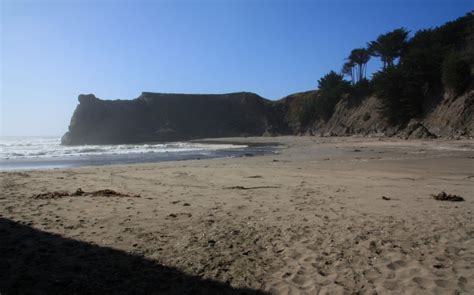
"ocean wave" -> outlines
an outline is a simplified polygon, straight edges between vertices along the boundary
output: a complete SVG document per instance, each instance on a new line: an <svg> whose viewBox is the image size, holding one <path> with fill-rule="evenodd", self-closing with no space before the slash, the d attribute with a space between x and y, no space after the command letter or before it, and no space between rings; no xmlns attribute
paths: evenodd
<svg viewBox="0 0 474 295"><path fill-rule="evenodd" d="M80 154L89 153L100 153L108 151L106 150L108 149L97 148L92 147L88 148L84 148L74 151Z"/></svg>
<svg viewBox="0 0 474 295"><path fill-rule="evenodd" d="M183 142L134 144L106 145L60 146L60 138L53 138L29 137L27 138L1 138L0 149L0 159L26 159L45 158L99 156L114 155L127 155L151 153L185 153L196 152L203 153L226 149L235 149L246 148L246 145L220 144L208 144Z"/></svg>

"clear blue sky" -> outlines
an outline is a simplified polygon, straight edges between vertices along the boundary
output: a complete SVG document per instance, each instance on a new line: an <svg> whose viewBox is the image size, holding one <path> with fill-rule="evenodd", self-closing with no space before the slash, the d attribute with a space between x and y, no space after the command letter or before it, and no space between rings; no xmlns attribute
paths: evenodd
<svg viewBox="0 0 474 295"><path fill-rule="evenodd" d="M222 93L248 90L270 99L278 99L292 93L316 88L316 81L331 69L338 70L351 49L362 46L382 33L403 26L411 31L436 26L465 14L474 7L472 0L408 0L272 1L268 0L200 1L131 1L81 0L43 1L1 0L1 135L60 135L65 132L80 93L92 93L103 99L127 99L136 97L143 91L193 93ZM370 63L369 71L375 70L378 63Z"/></svg>

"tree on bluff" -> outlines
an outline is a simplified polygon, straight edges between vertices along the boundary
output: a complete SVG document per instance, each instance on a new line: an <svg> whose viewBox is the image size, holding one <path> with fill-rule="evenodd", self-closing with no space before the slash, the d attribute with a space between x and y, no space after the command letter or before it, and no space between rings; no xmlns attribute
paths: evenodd
<svg viewBox="0 0 474 295"><path fill-rule="evenodd" d="M344 79L342 74L338 74L333 71L331 71L320 79L318 81L319 96L315 104L316 113L321 119L327 120L331 117L335 106L339 101L343 95L349 91L350 83Z"/></svg>
<svg viewBox="0 0 474 295"><path fill-rule="evenodd" d="M354 71L355 69L355 65L352 61L348 61L346 62L345 62L341 70L341 74L349 77L352 85L356 84L355 83L355 75Z"/></svg>
<svg viewBox="0 0 474 295"><path fill-rule="evenodd" d="M445 58L442 65L442 80L445 87L451 90L456 94L460 94L465 91L469 84L471 80L471 73L469 64L461 58L460 54L456 52L452 51Z"/></svg>
<svg viewBox="0 0 474 295"><path fill-rule="evenodd" d="M400 57L404 49L406 48L408 35L409 32L403 28L399 28L385 34L379 35L376 40L368 43L368 50L371 56L380 57L383 64L384 69L389 66L393 66L396 58Z"/></svg>
<svg viewBox="0 0 474 295"><path fill-rule="evenodd" d="M373 81L375 92L380 101L380 108L379 110L382 115L387 118L390 123L394 124L403 122L408 115L402 111L404 111L403 102L405 78L400 66L390 66L374 74Z"/></svg>
<svg viewBox="0 0 474 295"><path fill-rule="evenodd" d="M370 55L368 50L364 48L358 48L352 50L348 58L346 63L343 67L343 74L348 74L350 68L351 72L350 76L352 79L354 84L363 80L366 78L366 65L370 59Z"/></svg>

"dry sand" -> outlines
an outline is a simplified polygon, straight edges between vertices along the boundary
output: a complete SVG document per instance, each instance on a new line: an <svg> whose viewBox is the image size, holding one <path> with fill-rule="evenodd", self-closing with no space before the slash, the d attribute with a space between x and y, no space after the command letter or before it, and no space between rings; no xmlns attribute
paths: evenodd
<svg viewBox="0 0 474 295"><path fill-rule="evenodd" d="M105 166L1 173L0 220L0 294L33 293L144 293L207 294L268 292L278 294L353 294L472 294L474 289L474 206L473 191L474 169L474 141L399 141L391 139L349 138L280 137L228 139L246 142L278 142L284 145L274 154L266 156L186 161L122 166ZM87 192L111 189L131 196L104 196L91 194L50 198L32 195L55 191L75 192L78 187ZM434 200L430 195L442 191L464 197L465 202L446 202Z"/></svg>

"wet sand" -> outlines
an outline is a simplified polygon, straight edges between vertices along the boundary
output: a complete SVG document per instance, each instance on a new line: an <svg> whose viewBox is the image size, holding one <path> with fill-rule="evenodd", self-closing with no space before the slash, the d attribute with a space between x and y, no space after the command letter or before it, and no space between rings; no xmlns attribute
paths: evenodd
<svg viewBox="0 0 474 295"><path fill-rule="evenodd" d="M232 294L266 292L278 294L356 293L377 294L470 294L474 288L474 219L474 140L403 141L394 139L358 138L276 137L218 139L222 141L259 143L277 142L283 145L272 155L143 164L11 172L1 172L0 219L0 290L1 294L66 292L73 293L149 293L164 294L227 293ZM430 195L442 192L463 196L464 202L436 201ZM74 194L79 187L86 193L109 189L121 194ZM64 193L55 195L37 195L55 191Z"/></svg>

